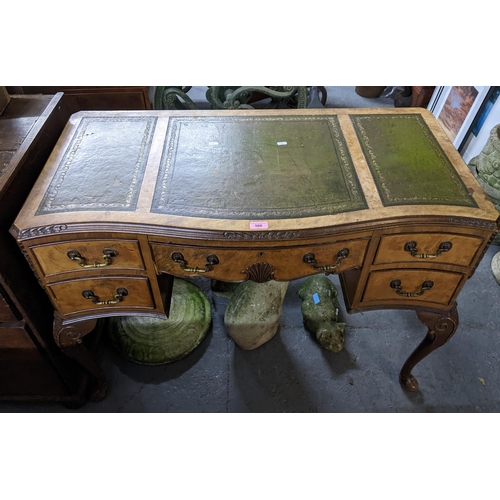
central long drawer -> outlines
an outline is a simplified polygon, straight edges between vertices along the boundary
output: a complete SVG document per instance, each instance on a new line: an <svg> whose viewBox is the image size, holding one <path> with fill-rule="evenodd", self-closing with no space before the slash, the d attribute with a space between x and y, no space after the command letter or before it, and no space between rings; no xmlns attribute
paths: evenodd
<svg viewBox="0 0 500 500"><path fill-rule="evenodd" d="M156 265L159 272L165 272L180 277L204 274L208 277L228 281L242 281L256 272L268 272L264 278L286 281L321 272L339 273L354 268L361 267L363 263L369 238L357 239L312 245L266 248L267 249L252 248L198 247L172 244L152 243L151 247Z"/></svg>

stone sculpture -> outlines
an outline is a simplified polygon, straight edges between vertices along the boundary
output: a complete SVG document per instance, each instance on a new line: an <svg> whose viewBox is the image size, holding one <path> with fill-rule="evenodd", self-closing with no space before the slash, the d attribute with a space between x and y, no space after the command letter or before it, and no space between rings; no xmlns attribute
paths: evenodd
<svg viewBox="0 0 500 500"><path fill-rule="evenodd" d="M492 272L497 283L500 285L500 252L498 252L492 257L491 268Z"/></svg>
<svg viewBox="0 0 500 500"><path fill-rule="evenodd" d="M496 208L500 211L500 123L490 130L489 138L480 154L470 160L469 167L482 187L485 191ZM500 246L500 232L494 239L492 243Z"/></svg>
<svg viewBox="0 0 500 500"><path fill-rule="evenodd" d="M280 314L282 309L282 305L288 286L288 282L269 281L262 283L258 283L251 281L247 281L240 284L233 292L228 301L224 319L224 324L228 334L240 348L247 350L255 349L272 338L278 331Z"/></svg>
<svg viewBox="0 0 500 500"><path fill-rule="evenodd" d="M121 355L130 360L140 364L153 365L159 365L169 363L180 359L186 356L198 346L205 336L211 324L211 305L206 296L198 286L186 280L175 278L172 293L172 304L168 320L164 319L144 316L129 316L109 318L108 336Z"/></svg>
<svg viewBox="0 0 500 500"><path fill-rule="evenodd" d="M324 275L315 275L308 278L301 287L299 291L299 295L302 300L301 310L303 317L303 322L306 330L315 335L320 344L325 348L333 352L339 352L343 349L345 324L338 321L339 303L337 298L338 294L334 284Z"/></svg>
<svg viewBox="0 0 500 500"><path fill-rule="evenodd" d="M470 160L469 167L483 188L498 211L500 212L500 123L492 128L488 139L483 149L479 155ZM491 264L491 269L496 281L500 286L500 251L493 258ZM500 245L500 232L493 239L492 244Z"/></svg>

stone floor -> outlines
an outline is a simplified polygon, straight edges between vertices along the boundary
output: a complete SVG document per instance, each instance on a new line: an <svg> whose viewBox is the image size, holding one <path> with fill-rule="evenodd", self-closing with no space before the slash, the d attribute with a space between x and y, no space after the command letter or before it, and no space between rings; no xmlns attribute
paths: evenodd
<svg viewBox="0 0 500 500"><path fill-rule="evenodd" d="M192 413L295 412L391 413L444 412L500 412L500 287L496 282L490 268L492 258L500 250L499 246L491 246L474 275L466 284L458 299L460 324L454 337L446 344L421 362L413 371L420 384L420 390L413 394L402 390L398 381L399 370L410 353L425 335L426 328L412 311L394 310L347 314L341 300L340 319L346 323L344 350L338 353L327 351L303 327L298 291L303 280L291 282L284 300L279 331L271 340L255 350L245 351L236 346L224 330L223 319L227 300L212 293L208 280L194 280L206 293L212 305L212 326L201 344L186 358L164 366L142 366L126 360L116 353L112 345L104 338L98 352L98 359L110 382L109 395L99 403L89 402L78 410L69 410L58 404L34 404L0 403L0 412L180 412ZM392 107L394 102L390 98L367 99L356 95L353 87L328 87L328 107ZM330 277L340 292L338 277Z"/></svg>

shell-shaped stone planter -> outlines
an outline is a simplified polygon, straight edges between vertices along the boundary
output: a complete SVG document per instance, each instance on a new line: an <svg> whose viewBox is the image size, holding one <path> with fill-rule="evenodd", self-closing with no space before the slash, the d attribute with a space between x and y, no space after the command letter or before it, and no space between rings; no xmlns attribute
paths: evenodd
<svg viewBox="0 0 500 500"><path fill-rule="evenodd" d="M175 278L173 287L172 300L169 318L164 319L141 316L127 316L110 318L109 322L108 335L111 341L121 355L129 360L140 364L151 365L160 365L170 363L185 357L197 347L206 335L211 323L211 307L208 298L197 286L190 282Z"/></svg>

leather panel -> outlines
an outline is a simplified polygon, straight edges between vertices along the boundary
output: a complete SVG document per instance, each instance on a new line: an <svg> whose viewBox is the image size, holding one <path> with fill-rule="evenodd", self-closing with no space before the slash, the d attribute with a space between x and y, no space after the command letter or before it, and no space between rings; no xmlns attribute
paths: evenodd
<svg viewBox="0 0 500 500"><path fill-rule="evenodd" d="M247 219L283 219L325 215L368 208L337 117L289 116L272 117L174 117L170 119L151 212L157 213L212 218Z"/></svg>

